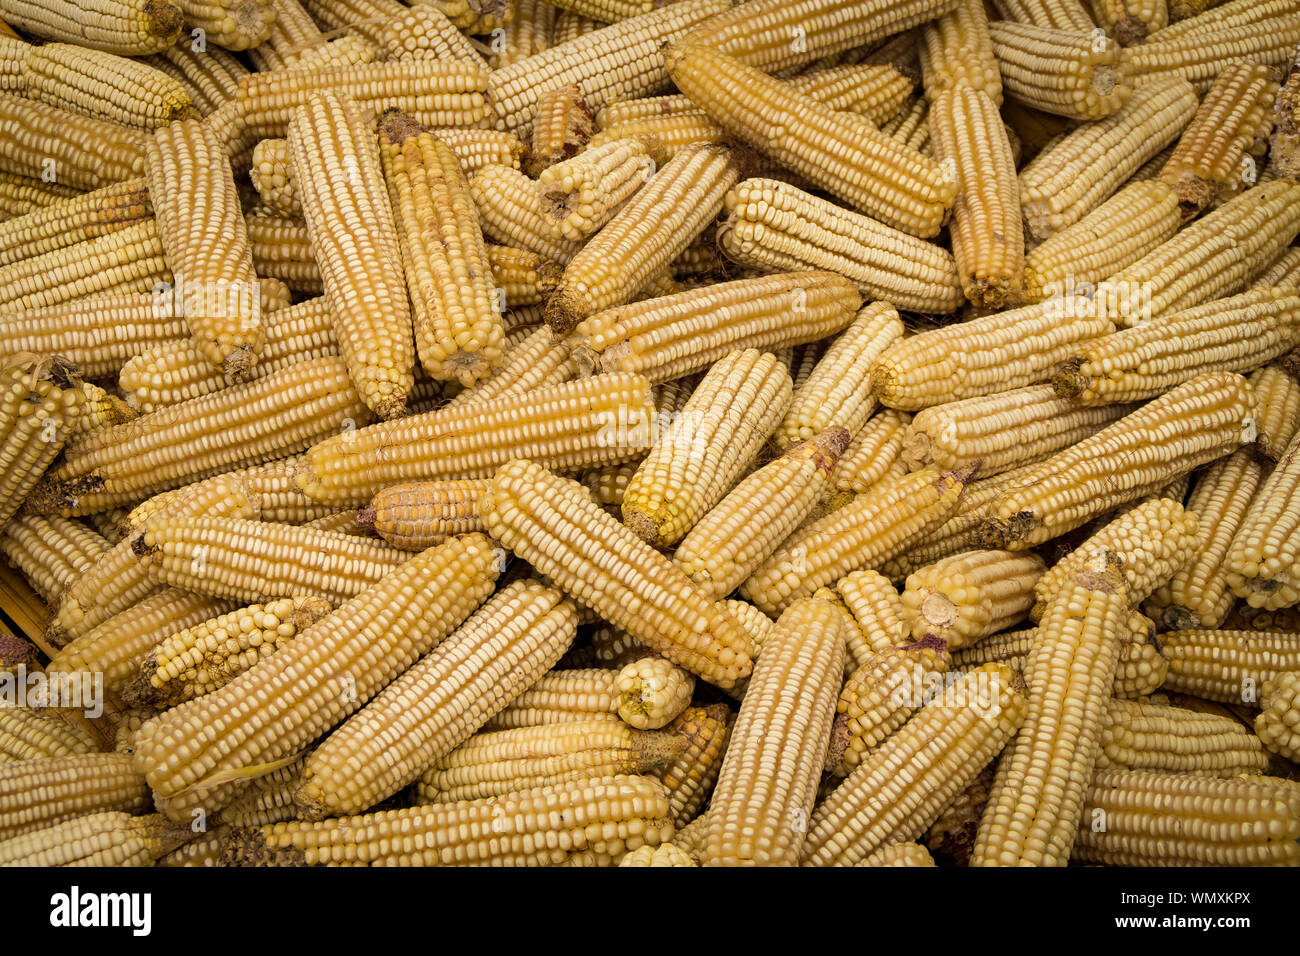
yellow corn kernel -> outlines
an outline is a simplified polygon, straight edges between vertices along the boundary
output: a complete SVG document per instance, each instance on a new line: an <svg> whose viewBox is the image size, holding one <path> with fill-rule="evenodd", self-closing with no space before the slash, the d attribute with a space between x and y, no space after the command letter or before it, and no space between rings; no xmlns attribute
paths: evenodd
<svg viewBox="0 0 1300 956"><path fill-rule="evenodd" d="M920 569L908 576L901 598L904 624L910 628L912 638L918 641L931 636L943 640L950 649L960 649L1014 624L1024 618L1033 604L1036 586L1046 570L1043 560L1036 555L1001 551L973 551L956 555Z"/></svg>

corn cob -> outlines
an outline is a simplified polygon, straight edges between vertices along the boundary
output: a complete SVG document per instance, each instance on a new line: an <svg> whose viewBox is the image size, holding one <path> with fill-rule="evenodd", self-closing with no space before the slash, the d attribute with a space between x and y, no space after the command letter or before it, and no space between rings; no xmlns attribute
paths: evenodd
<svg viewBox="0 0 1300 956"><path fill-rule="evenodd" d="M488 62L493 69L498 69L545 50L549 46L553 21L557 11L554 5L544 3L539 0L512 0L512 17L503 27L493 32Z"/></svg>
<svg viewBox="0 0 1300 956"><path fill-rule="evenodd" d="M395 60L427 58L457 60L486 69L487 63L464 34L440 11L433 6L423 5L406 10L383 25L379 39L379 45L386 59Z"/></svg>
<svg viewBox="0 0 1300 956"><path fill-rule="evenodd" d="M1026 386L1041 381L1080 344L1107 333L1113 328L1108 320L1094 314L1094 310L1063 301L1052 301L994 314L917 334L888 347L871 369L872 388L883 405L909 411Z"/></svg>
<svg viewBox="0 0 1300 956"><path fill-rule="evenodd" d="M967 675L941 691L854 770L819 806L814 814L800 855L803 865L855 865L885 846L921 836L960 792L975 780L981 770L1016 732L1025 715L1026 704L1011 670L993 663Z"/></svg>
<svg viewBox="0 0 1300 956"><path fill-rule="evenodd" d="M177 630L193 626L232 609L233 604L169 588L149 593L140 600L94 627L85 630L55 653L46 669L49 676L47 698L50 706L58 706L58 701L82 699L97 693L99 686L115 697L136 672L148 653L165 637Z"/></svg>
<svg viewBox="0 0 1300 956"><path fill-rule="evenodd" d="M1129 603L1121 571L1121 560L1111 552L1101 551L1096 569L1078 573L1060 589L1036 632L1025 673L1028 704L1025 720L999 766L973 851L971 865L1065 865L1080 824L1084 793L1099 753L1102 718L1115 675L1121 626Z"/></svg>
<svg viewBox="0 0 1300 956"><path fill-rule="evenodd" d="M1242 518L1230 545L1224 563L1229 586L1238 597L1245 598L1251 607L1261 607L1271 610L1300 602L1297 550L1292 542L1295 520L1292 515L1300 464L1300 438L1293 438L1275 469L1264 479Z"/></svg>
<svg viewBox="0 0 1300 956"><path fill-rule="evenodd" d="M99 4L90 12L68 0L5 0L0 6L0 14L8 25L44 39L68 42L124 56L155 53L169 46L177 39L184 23L181 7L169 0L146 2L139 0L120 0Z"/></svg>
<svg viewBox="0 0 1300 956"><path fill-rule="evenodd" d="M1264 695L1265 686L1287 672L1300 670L1300 657L1294 635L1290 633L1225 630L1194 629L1167 632L1160 635L1161 644L1169 663L1169 672L1164 685L1166 690L1230 704L1246 704L1258 706Z"/></svg>
<svg viewBox="0 0 1300 956"><path fill-rule="evenodd" d="M750 348L775 349L820 339L846 328L862 300L848 280L826 272L797 272L721 283L653 300L621 306L594 314L579 324L564 342L581 368L603 373L622 371L644 374L654 383L666 382L705 369L732 351Z"/></svg>
<svg viewBox="0 0 1300 956"><path fill-rule="evenodd" d="M1269 751L1293 762L1300 758L1300 731L1296 730L1300 722L1300 674L1286 673L1278 676L1264 687L1260 703L1262 710L1253 723L1258 738Z"/></svg>
<svg viewBox="0 0 1300 956"><path fill-rule="evenodd" d="M118 811L106 811L82 815L0 842L0 866L47 867L98 867L149 866L195 836L189 827L172 824L156 814L134 816Z"/></svg>
<svg viewBox="0 0 1300 956"><path fill-rule="evenodd" d="M1272 778L1254 777L1226 780L1157 772L1107 770L1095 774L1084 793L1082 825L1071 858L1078 863L1129 866L1208 865L1212 866L1295 865L1300 861L1300 846L1295 842L1300 833L1300 797L1293 782L1268 783Z"/></svg>
<svg viewBox="0 0 1300 956"><path fill-rule="evenodd" d="M236 831L222 861L260 865L322 864L412 866L443 865L541 866L561 864L572 850L589 850L594 860L606 863L643 845L657 845L672 835L666 792L660 782L641 776L617 776L564 782L551 787L523 790L480 800L423 806L311 823L286 822L250 831Z"/></svg>
<svg viewBox="0 0 1300 956"><path fill-rule="evenodd" d="M81 190L76 189L53 182L46 182L21 174L0 171L0 212L6 218L22 215L64 199L76 196Z"/></svg>
<svg viewBox="0 0 1300 956"><path fill-rule="evenodd" d="M610 143L633 139L648 143L665 158L672 158L682 151L692 146L726 143L727 132L701 109L693 108L681 112L622 120L593 135L587 145L589 149L606 146ZM755 160L755 169L775 168L761 159Z"/></svg>
<svg viewBox="0 0 1300 956"><path fill-rule="evenodd" d="M151 206L143 179L133 179L66 199L0 223L0 265L6 265L124 229L146 218Z"/></svg>
<svg viewBox="0 0 1300 956"><path fill-rule="evenodd" d="M327 738L309 759L295 800L308 820L364 810L417 779L421 772L451 752L553 665L572 641L577 623L574 608L558 592L535 583L517 582L504 589L429 654L378 695L375 700Z"/></svg>
<svg viewBox="0 0 1300 956"><path fill-rule="evenodd" d="M831 604L822 601L802 600L790 605L766 640L764 652L755 667L723 761L709 811L704 862L708 865L790 865L797 860L799 843L813 808L824 750L834 712L834 699L843 670L844 650L843 624ZM798 694L798 705L788 706L785 694Z"/></svg>
<svg viewBox="0 0 1300 956"><path fill-rule="evenodd" d="M492 546L481 534L457 538L411 559L335 612L317 621L276 654L249 669L215 692L177 706L145 725L137 736L135 766L147 775L160 809L179 820L197 805L215 812L248 784L237 771L282 760L358 709L473 611L490 592L497 573ZM177 760L177 744L202 739ZM217 715L243 713L252 718L231 723ZM259 730L259 726L276 726L274 739Z"/></svg>
<svg viewBox="0 0 1300 956"><path fill-rule="evenodd" d="M518 170L494 163L477 170L470 179L471 194L478 212L484 234L497 242L518 247L553 260L563 265L568 263L581 248L579 244L556 236L541 211L540 191L535 183Z"/></svg>
<svg viewBox="0 0 1300 956"><path fill-rule="evenodd" d="M652 175L655 162L644 141L633 139L612 141L545 168L539 175L540 196L544 215L558 234L571 241L581 241L607 223Z"/></svg>
<svg viewBox="0 0 1300 956"><path fill-rule="evenodd" d="M877 652L886 652L907 643L908 628L903 619L903 609L899 593L889 581L877 571L868 569L850 572L835 583L834 590L852 616L857 626L858 633L850 631L847 638L847 660L853 670L863 667Z"/></svg>
<svg viewBox="0 0 1300 956"><path fill-rule="evenodd" d="M163 73L182 86L193 105L201 115L207 116L236 95L239 78L250 71L231 54L218 48L196 43L196 38L189 34L159 53L143 58L144 62Z"/></svg>
<svg viewBox="0 0 1300 956"><path fill-rule="evenodd" d="M694 818L710 795L718 776L730 736L732 716L724 704L714 704L703 707L687 707L664 730L678 735L684 748L655 773L669 791L670 813L675 827L681 828Z"/></svg>
<svg viewBox="0 0 1300 956"><path fill-rule="evenodd" d="M549 38L548 47L558 46L605 26L601 21L578 14L571 10L565 9L557 9L552 25L552 31Z"/></svg>
<svg viewBox="0 0 1300 956"><path fill-rule="evenodd" d="M878 125L886 121L902 108L916 88L915 72L902 64L847 64L812 70L784 80L790 87L834 110L858 114Z"/></svg>
<svg viewBox="0 0 1300 956"><path fill-rule="evenodd" d="M531 131L540 93L571 84L578 86L589 108L595 113L611 102L655 92L669 81L661 48L716 13L729 8L728 0L679 0L669 6L598 29L492 71L489 87L496 127L524 136Z"/></svg>
<svg viewBox="0 0 1300 956"><path fill-rule="evenodd" d="M260 141L254 148L249 176L264 206L276 215L293 218L302 217L302 207L297 193L296 174L290 159L287 140L278 138L269 138Z"/></svg>
<svg viewBox="0 0 1300 956"><path fill-rule="evenodd" d="M695 688L695 678L663 658L649 655L630 662L620 670L616 683L618 693L618 713L625 723L640 730L655 730L666 725L678 716L690 702Z"/></svg>
<svg viewBox="0 0 1300 956"><path fill-rule="evenodd" d="M934 691L934 685L948 669L949 655L939 641L931 639L907 646L882 648L867 656L861 665L856 667L845 681L836 705L837 715L832 746L833 759L828 755L826 770L835 777L843 778L859 766L879 744L904 725Z"/></svg>
<svg viewBox="0 0 1300 956"><path fill-rule="evenodd" d="M87 732L76 729L64 721L36 710L20 706L0 706L0 764L12 762L38 760L92 753L99 750L99 743Z"/></svg>
<svg viewBox="0 0 1300 956"><path fill-rule="evenodd" d="M196 867L207 868L217 866L221 853L229 834L229 827L217 826L196 837L187 827L184 832L190 839L179 847L164 854L154 861L154 866L169 868ZM159 815L160 820L165 819Z"/></svg>
<svg viewBox="0 0 1300 956"><path fill-rule="evenodd" d="M277 11L271 0L176 0L184 11L187 27L203 31L208 41L230 50L245 50L259 46L270 37Z"/></svg>
<svg viewBox="0 0 1300 956"><path fill-rule="evenodd" d="M1094 28L1094 23L1082 0L992 0L992 5L1002 19L1058 30L1091 33Z"/></svg>
<svg viewBox="0 0 1300 956"><path fill-rule="evenodd" d="M1102 743L1096 764L1097 770L1129 770L1192 774L1225 778L1268 771L1268 761L1259 740L1237 721L1227 717L1200 713L1166 705L1126 700L1110 700L1103 718Z"/></svg>
<svg viewBox="0 0 1300 956"><path fill-rule="evenodd" d="M564 276L546 304L546 322L559 335L568 334L579 322L600 311L629 301L654 274L669 264L722 208L724 195L740 176L736 158L724 147L703 146L685 149L659 170L613 218L566 266Z"/></svg>
<svg viewBox="0 0 1300 956"><path fill-rule="evenodd" d="M608 375L501 397L491 402L433 411L337 436L312 447L295 480L310 499L345 507L363 507L383 486L413 479L483 478L514 457L526 457L556 469L584 468L624 460L651 446L650 425L655 413L647 383L635 375Z"/></svg>
<svg viewBox="0 0 1300 956"><path fill-rule="evenodd" d="M1274 70L1257 63L1242 62L1228 66L1218 77L1160 173L1159 179L1172 187L1177 194L1185 216L1189 218L1213 203L1219 194L1254 184L1246 181L1251 166L1243 167L1249 150L1267 133L1271 119L1271 108L1278 91Z"/></svg>
<svg viewBox="0 0 1300 956"><path fill-rule="evenodd" d="M1020 621L1033 605L1036 585L1045 571L1045 564L1037 555L998 551L971 551L944 559L909 575L901 597L904 624L909 626L912 638L919 641L927 637L940 637L952 650L967 646Z"/></svg>
<svg viewBox="0 0 1300 956"><path fill-rule="evenodd" d="M293 801L293 795L300 783L305 758L299 758L257 779L232 802L221 810L215 817L228 835L228 826L241 827L260 826L295 819L297 808Z"/></svg>
<svg viewBox="0 0 1300 956"><path fill-rule="evenodd" d="M487 480L427 481L390 485L377 493L360 517L360 524L371 527L390 544L405 551L418 551L443 542L449 537L483 529L476 512L476 499L487 487Z"/></svg>
<svg viewBox="0 0 1300 956"><path fill-rule="evenodd" d="M948 517L956 506L969 473L941 473L927 469L879 486L872 494L862 496L792 536L741 585L741 593L771 617L781 612L796 598L809 595L856 569L872 567L900 551Z"/></svg>
<svg viewBox="0 0 1300 956"><path fill-rule="evenodd" d="M600 510L579 488L529 462L515 461L499 469L489 488L479 502L479 514L492 535L578 600L673 662L726 689L750 672L750 639L722 608L717 607L688 578L621 524ZM538 496L543 488L551 493L553 501L544 508ZM572 541L567 552L560 551L561 541Z"/></svg>
<svg viewBox="0 0 1300 956"><path fill-rule="evenodd" d="M64 588L73 582L93 564L97 558L111 547L108 541L81 523L61 518L48 518L37 516L18 516L6 523L0 531L0 552L9 563L22 572L34 590L48 603L53 603Z"/></svg>
<svg viewBox="0 0 1300 956"><path fill-rule="evenodd" d="M538 98L536 112L531 131L531 151L525 168L529 175L535 177L551 166L569 160L588 147L595 130L594 117L583 96L581 90L576 84L568 83L543 91Z"/></svg>
<svg viewBox="0 0 1300 956"><path fill-rule="evenodd" d="M1091 28L1085 33L1000 20L990 25L989 30L1005 90L1022 103L1042 111L1078 120L1098 120L1113 115L1123 107L1133 93L1127 62L1121 55L1120 43L1104 35L1098 36Z"/></svg>
<svg viewBox="0 0 1300 956"><path fill-rule="evenodd" d="M1136 89L1126 104L1116 113L1064 135L1037 155L1020 173L1022 212L1031 234L1044 239L1075 223L1113 194L1141 165L1178 137L1197 109L1197 97L1190 84L1175 78L1148 81ZM1104 163L1098 157L1109 157Z"/></svg>
<svg viewBox="0 0 1300 956"><path fill-rule="evenodd" d="M528 250L503 245L489 244L485 246L494 286L510 308L543 303L558 283L563 270L558 263Z"/></svg>
<svg viewBox="0 0 1300 956"><path fill-rule="evenodd" d="M74 423L69 440L88 432L133 420L138 415L126 402L102 388L89 382L83 382L80 387L84 397L80 413Z"/></svg>
<svg viewBox="0 0 1300 956"><path fill-rule="evenodd" d="M138 673L124 691L123 698L128 704L170 707L218 689L247 669L277 651L318 619L331 611L333 604L320 597L295 597L247 607L173 633L151 651Z"/></svg>
<svg viewBox="0 0 1300 956"><path fill-rule="evenodd" d="M731 353L713 366L682 409L667 426L630 481L622 501L623 522L643 540L656 547L666 547L679 541L701 517L723 498L757 454L790 405L792 388L786 368L773 356L750 349Z"/></svg>
<svg viewBox="0 0 1300 956"><path fill-rule="evenodd" d="M1280 459L1300 427L1300 383L1286 371L1276 365L1268 365L1247 376L1255 399L1255 419L1257 427L1256 452L1266 460L1274 462Z"/></svg>
<svg viewBox="0 0 1300 956"><path fill-rule="evenodd" d="M868 298L883 298L901 308L933 312L955 311L961 297L956 264L948 252L907 234L813 196L785 183L770 179L746 179L731 190L724 201L728 216L718 235L718 243L729 258L741 264L769 270L826 269L848 277Z"/></svg>
<svg viewBox="0 0 1300 956"><path fill-rule="evenodd" d="M60 453L81 412L85 396L71 370L59 358L18 356L0 378L0 445L0 525L4 524L21 508L47 468Z"/></svg>
<svg viewBox="0 0 1300 956"><path fill-rule="evenodd" d="M184 87L166 74L142 63L112 54L66 43L50 43L32 49L23 63L24 95L33 100L78 114L146 130L166 125L174 120L198 116Z"/></svg>
<svg viewBox="0 0 1300 956"><path fill-rule="evenodd" d="M110 810L139 813L148 808L148 790L141 776L132 770L130 758L116 754L89 753L0 765L0 840L7 841L78 816Z"/></svg>
<svg viewBox="0 0 1300 956"><path fill-rule="evenodd" d="M831 485L835 491L860 494L885 477L901 475L906 469L901 464L904 436L912 418L910 414L892 409L883 409L874 414L852 437L831 474Z"/></svg>
<svg viewBox="0 0 1300 956"><path fill-rule="evenodd" d="M604 667L568 670L556 670L544 675L483 725L483 730L490 731L572 721L582 721L617 716L618 693L616 687L618 672Z"/></svg>
<svg viewBox="0 0 1300 956"><path fill-rule="evenodd" d="M313 94L291 122L288 137L314 255L320 264L326 299L334 320L335 336L352 379L366 404L385 419L400 416L413 383L411 370L415 361L411 341L411 314L402 277L398 241L373 139L350 100L331 92ZM350 176L341 182L332 170L350 169Z"/></svg>
<svg viewBox="0 0 1300 956"><path fill-rule="evenodd" d="M523 337L515 344L511 344L510 333L506 335L504 360L488 379L469 389L460 392L443 407L448 408L483 405L508 396L521 396L525 393L568 382L578 377L579 370L577 364L562 345L555 342L551 332L544 326L519 330Z"/></svg>
<svg viewBox="0 0 1300 956"><path fill-rule="evenodd" d="M64 465L51 471L34 492L27 510L32 513L88 514L121 504L138 502L151 494L246 464L295 453L343 427L347 438L357 420L364 420L364 411L338 357L325 357L306 361L258 379L146 415L131 422L88 435L67 449Z"/></svg>
<svg viewBox="0 0 1300 956"><path fill-rule="evenodd" d="M1002 83L989 32L989 23L983 2L979 0L960 0L952 10L923 27L918 50L925 91L932 97L942 91L962 87L984 92L999 107L1002 102ZM890 117L880 117L876 122L882 122Z"/></svg>
<svg viewBox="0 0 1300 956"><path fill-rule="evenodd" d="M1061 534L1112 508L1160 488L1172 478L1230 452L1244 442L1250 421L1251 405L1248 384L1238 375L1222 372L1211 372L1195 377L1075 445L1024 471L1015 487L1006 489L990 504L979 536L983 545L1021 550ZM1158 449L1151 447L1149 436L1158 433L1164 437Z"/></svg>
<svg viewBox="0 0 1300 956"><path fill-rule="evenodd" d="M1093 291L1098 282L1122 271L1175 235L1181 214L1176 194L1170 186L1160 181L1130 182L1078 221L1054 233L1025 255L1024 298L1029 302Z"/></svg>
<svg viewBox="0 0 1300 956"><path fill-rule="evenodd" d="M230 168L213 133L198 120L180 120L155 132L146 149L146 181L156 212L158 232L166 261L175 278L174 306L179 306L190 328L196 348L233 383L246 379L262 346L260 291L256 286L251 253ZM201 220L192 215L196 201L208 212Z"/></svg>
<svg viewBox="0 0 1300 956"><path fill-rule="evenodd" d="M1179 30L1178 26L1192 26L1194 20L1168 28L1127 52L1135 83L1142 87L1172 77L1186 79L1203 95L1223 71L1242 59L1269 66L1281 67L1289 62L1300 39L1300 16L1291 4L1279 5L1273 9L1286 14L1250 22L1222 22L1199 29ZM1269 11L1269 4L1249 4L1263 14Z"/></svg>
<svg viewBox="0 0 1300 956"><path fill-rule="evenodd" d="M956 181L945 178L937 163L906 148L868 123L831 110L811 98L780 86L780 82L714 51L691 45L669 50L669 70L678 86L730 134L883 223L919 237L935 236L956 194Z"/></svg>
<svg viewBox="0 0 1300 956"><path fill-rule="evenodd" d="M244 217L256 274L275 278L283 282L293 291L307 296L318 297L323 294L323 282L318 264L314 257L306 225L300 220L292 220L266 215L260 212Z"/></svg>
<svg viewBox="0 0 1300 956"><path fill-rule="evenodd" d="M663 766L683 747L683 741L674 735L633 730L617 719L606 719L547 725L478 734L428 765L419 778L416 798L419 803L443 804L484 798L596 776L624 774L649 774Z"/></svg>
<svg viewBox="0 0 1300 956"><path fill-rule="evenodd" d="M1097 286L1094 307L1123 328L1152 318L1242 291L1256 269L1273 258L1300 232L1300 186L1280 181L1252 188L1198 220L1125 269L1113 274Z"/></svg>
<svg viewBox="0 0 1300 956"><path fill-rule="evenodd" d="M0 158L7 172L83 190L96 189L139 176L144 171L143 153L148 133L106 120L85 116L8 93L0 93Z"/></svg>

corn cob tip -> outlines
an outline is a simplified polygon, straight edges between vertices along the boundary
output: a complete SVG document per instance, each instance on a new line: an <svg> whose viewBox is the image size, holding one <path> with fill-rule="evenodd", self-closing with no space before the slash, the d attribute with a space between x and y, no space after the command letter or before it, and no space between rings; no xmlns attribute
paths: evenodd
<svg viewBox="0 0 1300 956"><path fill-rule="evenodd" d="M398 144L427 131L425 127L408 114L396 108L390 108L382 113L377 123L377 130L382 139L389 143Z"/></svg>
<svg viewBox="0 0 1300 956"><path fill-rule="evenodd" d="M1145 42L1149 34L1148 25L1141 20L1127 14L1114 23L1113 30L1113 35L1117 43L1122 47L1134 46Z"/></svg>
<svg viewBox="0 0 1300 956"><path fill-rule="evenodd" d="M16 636L0 632L0 672L13 671L21 666L30 670L35 668L39 662L35 646Z"/></svg>
<svg viewBox="0 0 1300 956"><path fill-rule="evenodd" d="M66 510L75 509L82 496L100 493L105 489L105 482L101 477L92 474L66 479L43 478L36 486L23 505L21 512L30 515L44 515L59 514Z"/></svg>
<svg viewBox="0 0 1300 956"><path fill-rule="evenodd" d="M850 741L849 723L850 719L848 713L837 713L833 721L824 764L824 772L839 777L847 775L844 762Z"/></svg>
<svg viewBox="0 0 1300 956"><path fill-rule="evenodd" d="M595 312L596 308L589 296L577 290L561 285L552 294L546 304L543 315L548 326L557 337L569 335L582 320Z"/></svg>
<svg viewBox="0 0 1300 956"><path fill-rule="evenodd" d="M237 346L226 357L223 364L223 372L226 382L231 385L238 384L246 381L256 360L256 356L251 349L245 346Z"/></svg>
<svg viewBox="0 0 1300 956"><path fill-rule="evenodd" d="M142 10L150 37L170 38L169 43L179 37L184 24L184 15L179 5L171 0L145 0Z"/></svg>
<svg viewBox="0 0 1300 956"><path fill-rule="evenodd" d="M661 536L661 524L652 518L649 514L641 512L633 512L623 517L623 523L641 539L653 547L659 547L664 546Z"/></svg>
<svg viewBox="0 0 1300 956"><path fill-rule="evenodd" d="M267 847L264 835L258 828L235 827L231 829L223 844L217 866L235 867L301 867L307 865L306 856L299 848L285 847L272 850Z"/></svg>
<svg viewBox="0 0 1300 956"><path fill-rule="evenodd" d="M376 509L371 506L363 509L358 513L355 520L355 524L358 529L369 531L373 531L375 527L376 515Z"/></svg>

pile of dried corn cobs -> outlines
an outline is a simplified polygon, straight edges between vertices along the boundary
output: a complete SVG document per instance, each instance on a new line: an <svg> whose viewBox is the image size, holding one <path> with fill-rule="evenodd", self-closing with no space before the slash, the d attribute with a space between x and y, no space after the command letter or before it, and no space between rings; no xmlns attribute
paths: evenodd
<svg viewBox="0 0 1300 956"><path fill-rule="evenodd" d="M1300 8L1289 0L582 0L0 0L0 265L0 551L50 606L44 632L0 642L0 864L988 865L1300 864L1300 559L1300 132Z"/></svg>

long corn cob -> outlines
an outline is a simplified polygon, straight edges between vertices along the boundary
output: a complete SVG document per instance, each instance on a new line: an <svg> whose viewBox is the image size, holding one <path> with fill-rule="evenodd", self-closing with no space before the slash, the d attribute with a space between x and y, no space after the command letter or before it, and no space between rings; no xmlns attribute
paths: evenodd
<svg viewBox="0 0 1300 956"><path fill-rule="evenodd" d="M787 370L773 355L750 349L731 353L713 366L681 410L666 427L626 488L621 506L624 523L647 543L662 549L678 542L705 513L723 498L752 461L791 405L792 386Z"/></svg>
<svg viewBox="0 0 1300 956"><path fill-rule="evenodd" d="M982 0L960 0L952 10L924 27L918 49L925 91L932 96L942 91L962 87L985 92L996 106L1002 104L1002 83L990 36L988 17Z"/></svg>
<svg viewBox="0 0 1300 956"><path fill-rule="evenodd" d="M1111 699L1104 715L1100 750L1096 765L1097 770L1132 770L1190 774L1227 778L1239 775L1266 772L1268 760L1258 738L1233 718L1154 703Z"/></svg>
<svg viewBox="0 0 1300 956"><path fill-rule="evenodd" d="M55 42L32 48L23 65L24 95L31 99L79 114L142 129L153 129L179 119L198 117L186 89L169 76L141 62L72 44Z"/></svg>
<svg viewBox="0 0 1300 956"><path fill-rule="evenodd" d="M1021 102L1036 109L1078 120L1098 120L1113 115L1123 107L1134 91L1127 62L1121 55L1120 44L1109 37L1069 30L1061 30L1021 23L1001 21L991 24L989 30L1005 90Z"/></svg>
<svg viewBox="0 0 1300 956"><path fill-rule="evenodd" d="M189 826L178 826L155 814L134 816L118 811L104 811L80 816L0 842L0 866L47 867L104 867L149 866L195 836Z"/></svg>
<svg viewBox="0 0 1300 956"><path fill-rule="evenodd" d="M918 641L936 636L954 650L970 645L1021 620L1033 604L1035 589L1045 570L1044 562L1037 555L998 551L972 551L950 557L921 569L908 576L901 598L904 624L910 628L912 638Z"/></svg>
<svg viewBox="0 0 1300 956"><path fill-rule="evenodd" d="M526 461L514 461L499 469L479 504L479 513L490 534L554 581L574 598L675 663L726 689L750 673L751 639L722 607L716 605L677 568L594 504L576 484L571 484Z"/></svg>
<svg viewBox="0 0 1300 956"><path fill-rule="evenodd" d="M89 732L76 729L63 720L34 709L18 706L6 706L0 709L0 763L37 760L91 753L99 750L99 743Z"/></svg>
<svg viewBox="0 0 1300 956"><path fill-rule="evenodd" d="M1191 85L1179 78L1154 80L1140 85L1121 110L1095 123L1086 124L1053 142L1020 171L1022 212L1031 234L1044 239L1078 221L1112 195L1141 165L1178 137L1197 109L1197 97ZM1111 157L1103 163L1099 157Z"/></svg>
<svg viewBox="0 0 1300 956"><path fill-rule="evenodd" d="M1161 645L1169 662L1169 671L1164 685L1166 690L1230 704L1243 704L1258 706L1263 698L1265 685L1276 680L1283 674L1300 669L1300 650L1292 633L1233 630L1193 629L1167 632L1160 635Z"/></svg>
<svg viewBox="0 0 1300 956"><path fill-rule="evenodd" d="M138 178L129 180L56 202L0 223L0 265L6 265L123 229L145 219L152 208L144 181Z"/></svg>
<svg viewBox="0 0 1300 956"><path fill-rule="evenodd" d="M81 190L96 189L139 176L144 171L143 152L149 134L110 121L84 116L8 93L0 93L0 158L6 171Z"/></svg>
<svg viewBox="0 0 1300 956"><path fill-rule="evenodd" d="M1245 599L1253 607L1262 607L1271 610L1300 602L1300 561L1294 541L1295 517L1294 503L1300 482L1300 436L1293 438L1275 469L1264 479L1241 520L1231 543L1224 563L1228 583L1234 594Z"/></svg>
<svg viewBox="0 0 1300 956"><path fill-rule="evenodd" d="M175 42L183 26L182 9L170 0L114 0L96 5L92 12L68 0L6 0L0 7L0 14L6 23L27 33L47 39L73 43L125 56L133 56L158 52Z"/></svg>
<svg viewBox="0 0 1300 956"><path fill-rule="evenodd" d="M736 157L724 147L704 146L687 148L662 167L615 217L573 257L546 305L546 322L559 335L567 334L581 321L595 313L630 300L656 272L669 264L722 208L724 196L740 175Z"/></svg>
<svg viewBox="0 0 1300 956"><path fill-rule="evenodd" d="M312 94L290 124L288 136L313 251L320 265L326 297L335 326L335 334L350 375L367 405L385 419L402 414L413 380L414 352L411 341L411 313L402 276L397 234L373 139L350 100L331 92ZM347 177L337 177L339 168L349 171Z"/></svg>
<svg viewBox="0 0 1300 956"><path fill-rule="evenodd" d="M1014 487L1004 490L988 508L980 536L984 545L1022 550L1072 529L1116 506L1158 489L1174 477L1231 452L1246 440L1251 411L1249 386L1238 374L1212 371L1193 378L1079 443L1024 471ZM1159 433L1164 437L1159 447L1150 445L1150 435Z"/></svg>
<svg viewBox="0 0 1300 956"><path fill-rule="evenodd" d="M130 757L117 754L87 753L0 765L0 840L7 840L78 816L105 811L142 812L148 808L148 790L142 777L132 769Z"/></svg>
<svg viewBox="0 0 1300 956"><path fill-rule="evenodd" d="M581 721L618 716L617 671L604 667L551 671L543 676L483 725L484 731L490 731L573 721Z"/></svg>
<svg viewBox="0 0 1300 956"><path fill-rule="evenodd" d="M1025 675L1028 705L1025 721L999 764L988 805L982 818L971 860L973 866L1006 865L1064 866L1082 817L1084 793L1100 751L1102 722L1118 659L1119 633L1129 603L1117 556L1103 550L1097 569L1081 572L1061 588L1036 632Z"/></svg>
<svg viewBox="0 0 1300 956"><path fill-rule="evenodd" d="M81 523L67 519L36 516L19 516L8 521L0 532L0 552L10 564L22 572L34 590L47 602L52 603L64 589L94 564L95 560L111 547L108 541Z"/></svg>
<svg viewBox="0 0 1300 956"><path fill-rule="evenodd" d="M920 836L1016 733L1026 713L1026 702L1014 673L1003 665L989 664L942 688L918 713L868 757L817 807L800 854L803 866L854 865L888 845Z"/></svg>
<svg viewBox="0 0 1300 956"><path fill-rule="evenodd" d="M1143 87L1173 76L1193 83L1199 93L1204 93L1224 70L1243 59L1270 66L1281 67L1289 62L1300 39L1300 16L1291 5L1277 4L1271 12L1285 12L1281 15L1249 22L1207 24L1205 29L1195 28L1195 19L1168 28L1127 52L1135 83ZM1246 9L1254 8L1261 13L1270 12L1269 4L1246 4ZM1181 26L1193 28L1180 31Z"/></svg>
<svg viewBox="0 0 1300 956"><path fill-rule="evenodd" d="M559 470L590 467L629 459L652 445L651 426L655 411L647 382L636 375L615 374L504 396L488 402L438 410L352 432L321 442L309 451L295 481L311 499L344 507L362 507L384 486L410 479L485 478L512 458L525 457Z"/></svg>
<svg viewBox="0 0 1300 956"><path fill-rule="evenodd" d="M793 602L764 641L764 651L753 672L721 767L718 782L710 804L704 860L706 865L790 865L797 861L800 842L815 802L816 786L834 711L834 702L843 670L844 650L843 624L833 605L812 599ZM795 693L799 703L790 707L785 695Z"/></svg>

